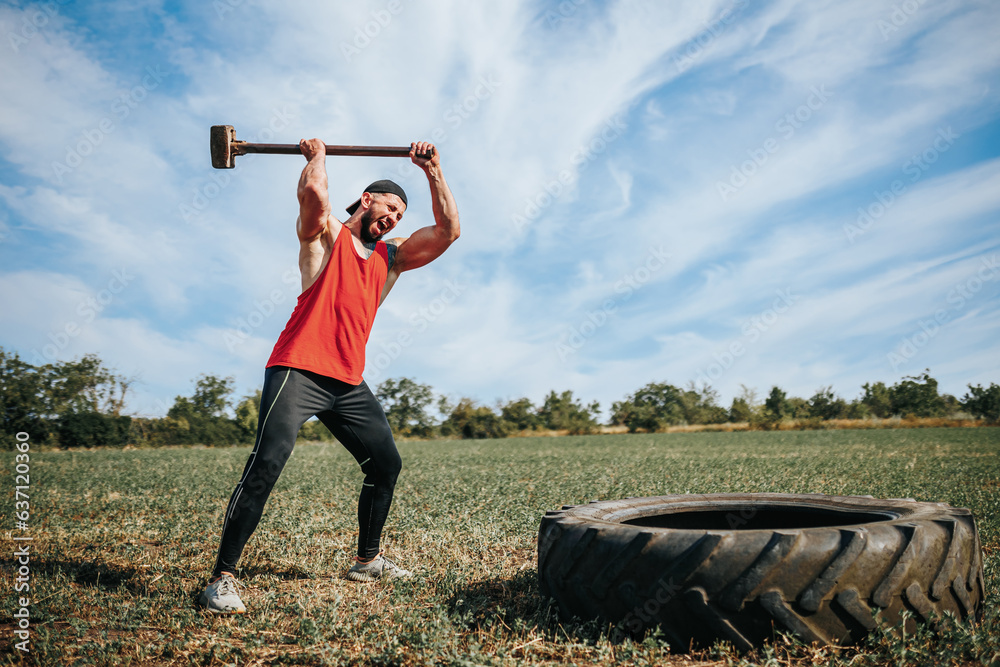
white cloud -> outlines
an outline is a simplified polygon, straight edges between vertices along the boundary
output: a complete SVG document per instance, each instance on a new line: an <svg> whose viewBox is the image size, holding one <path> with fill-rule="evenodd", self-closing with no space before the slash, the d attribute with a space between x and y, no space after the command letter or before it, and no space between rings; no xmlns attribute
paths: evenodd
<svg viewBox="0 0 1000 667"><path fill-rule="evenodd" d="M555 20L559 3L404 3L387 19L385 3L243 3L236 7L189 2L178 12L154 6L107 7L102 21L57 17L18 51L4 50L0 92L0 154L6 175L0 190L0 282L9 318L0 329L0 344L24 351L39 348L122 268L136 275L128 289L60 351L61 358L93 351L124 373L142 375L141 412L189 391L200 372L235 376L241 392L257 385L271 346L294 303L297 247L293 230L300 157L243 157L233 171L213 171L208 164L208 125L233 124L239 137L290 143L308 135L343 144L404 144L437 132L445 170L462 212L463 236L437 263L403 277L384 306L372 334L369 360L389 354L382 376L408 375L451 395L540 399L552 388L609 404L651 380L686 384L734 340L747 343L742 327L771 308L777 290L792 288L802 299L756 340L717 382L725 400L743 383L766 390L773 382L800 396L828 383L847 396L875 376L895 380L884 356L987 251L1000 209L998 163L971 147L982 125L995 122L997 42L990 31L998 16L994 3L927 3L887 37L877 23L893 7L865 2L792 2L584 3ZM996 322L985 299L962 310L912 361L931 364L948 386L994 379L998 354L987 325ZM411 201L401 233L432 222L426 181L403 160L329 158L331 197L338 212L367 182L389 174L406 186ZM898 177L908 157L933 145L937 131L950 126L963 137L851 244L844 228ZM779 147L735 195L723 201L717 187L771 137ZM557 347L611 299L615 310L572 353L561 358ZM831 95L789 136L779 123L824 85ZM79 165L57 178L52 165L88 139L94 144ZM155 26L114 48L110 31L124 23ZM0 8L0 34L16 30L28 9ZM461 293L429 315L447 297L448 281L462 283ZM651 271L646 264L652 251L671 256ZM520 230L511 219L537 208ZM412 339L394 355L387 353L408 332ZM142 90L149 66L163 72Z"/></svg>

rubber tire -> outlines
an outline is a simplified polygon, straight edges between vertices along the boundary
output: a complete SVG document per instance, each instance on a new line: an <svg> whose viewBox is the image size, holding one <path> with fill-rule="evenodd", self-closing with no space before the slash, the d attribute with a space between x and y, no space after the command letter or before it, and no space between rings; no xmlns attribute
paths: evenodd
<svg viewBox="0 0 1000 667"><path fill-rule="evenodd" d="M810 643L850 645L859 641L875 628L874 610L884 624L899 625L904 609L913 613L906 630L948 612L963 620L980 620L985 595L980 541L970 510L909 499L880 500L868 497L809 494L712 494L663 496L598 502L547 512L539 528L538 571L541 593L557 601L561 618L600 619L616 626L611 638L639 637L657 625L677 653L725 640L741 651L748 651L774 638L776 629Z"/></svg>

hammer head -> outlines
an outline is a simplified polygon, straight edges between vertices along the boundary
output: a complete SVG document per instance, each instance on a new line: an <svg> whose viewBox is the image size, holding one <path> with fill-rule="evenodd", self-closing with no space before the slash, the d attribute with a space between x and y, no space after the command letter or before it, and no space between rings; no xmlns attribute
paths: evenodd
<svg viewBox="0 0 1000 667"><path fill-rule="evenodd" d="M230 168L234 168L235 156L232 149L232 145L235 140L235 132L233 126L225 125L217 125L211 127L210 136L210 142L212 165L216 169Z"/></svg>

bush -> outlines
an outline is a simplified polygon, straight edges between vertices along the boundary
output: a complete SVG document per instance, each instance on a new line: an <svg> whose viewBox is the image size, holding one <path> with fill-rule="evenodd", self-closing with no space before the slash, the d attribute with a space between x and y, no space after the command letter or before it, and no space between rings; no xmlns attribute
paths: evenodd
<svg viewBox="0 0 1000 667"><path fill-rule="evenodd" d="M13 435L19 432L28 432L35 441L44 442L50 435L51 426L46 417L50 410L45 397L45 385L42 377L37 368L20 359L17 353L8 353L0 346L0 425L5 435ZM12 438L3 438L4 448L12 450L14 442Z"/></svg>
<svg viewBox="0 0 1000 667"><path fill-rule="evenodd" d="M810 402L799 397L791 397L786 399L785 404L785 416L794 419L808 419L812 417Z"/></svg>
<svg viewBox="0 0 1000 667"><path fill-rule="evenodd" d="M440 426L441 434L445 436L456 436L473 439L496 438L507 437L512 431L511 425L487 407L478 405L471 399L463 397L452 410L450 415Z"/></svg>
<svg viewBox="0 0 1000 667"><path fill-rule="evenodd" d="M128 442L132 417L106 415L88 410L87 412L69 412L64 414L58 419L57 434L60 447L65 448L111 446L123 446Z"/></svg>
<svg viewBox="0 0 1000 667"><path fill-rule="evenodd" d="M749 423L749 427L754 430L763 430L767 431L777 429L782 419L773 412L765 409L752 414Z"/></svg>
<svg viewBox="0 0 1000 667"><path fill-rule="evenodd" d="M385 411L387 419L393 432L398 435L407 436L427 437L433 434L435 428L426 410L433 401L433 393L431 387L407 378L388 379L378 385L375 394Z"/></svg>
<svg viewBox="0 0 1000 667"><path fill-rule="evenodd" d="M763 422L779 423L791 411L786 396L786 392L782 390L777 386L773 386L764 404L763 417Z"/></svg>
<svg viewBox="0 0 1000 667"><path fill-rule="evenodd" d="M261 400L261 390L257 389L254 395L245 396L237 406L235 410L236 417L235 421L242 437L248 440L255 439L259 416L259 407Z"/></svg>
<svg viewBox="0 0 1000 667"><path fill-rule="evenodd" d="M641 430L652 432L664 430L668 426L682 424L685 420L685 406L681 389L666 383L650 383L622 401L613 403L611 419L612 424L627 426L630 432Z"/></svg>
<svg viewBox="0 0 1000 667"><path fill-rule="evenodd" d="M883 382L870 383L863 384L864 395L861 399L861 403L867 407L871 415L883 419L892 416L893 412L890 391Z"/></svg>
<svg viewBox="0 0 1000 667"><path fill-rule="evenodd" d="M872 415L871 408L861 400L856 400L847 405L846 419L856 420L869 419Z"/></svg>
<svg viewBox="0 0 1000 667"><path fill-rule="evenodd" d="M900 382L895 384L889 391L892 413L896 415L923 417L939 417L944 415L947 410L945 402L938 392L938 384L936 380L929 376L929 370L925 370L923 374L918 376L907 376Z"/></svg>
<svg viewBox="0 0 1000 667"><path fill-rule="evenodd" d="M745 398L739 397L733 399L729 413L729 417L728 421L733 422L750 422L755 412Z"/></svg>
<svg viewBox="0 0 1000 667"><path fill-rule="evenodd" d="M330 441L336 439L325 425L317 419L307 421L302 427L297 435L297 439L316 442L321 441Z"/></svg>
<svg viewBox="0 0 1000 667"><path fill-rule="evenodd" d="M572 391L565 391L559 394L551 390L538 412L544 426L549 429L558 430L566 430L575 435L592 433L598 430L598 425L596 418L599 408L599 404L594 402L587 406L583 406L579 401L573 398Z"/></svg>
<svg viewBox="0 0 1000 667"><path fill-rule="evenodd" d="M992 382L989 387L984 389L981 385L968 385L969 390L960 402L966 411L977 417L982 418L988 422L994 424L1000 423L1000 387Z"/></svg>
<svg viewBox="0 0 1000 667"><path fill-rule="evenodd" d="M233 378L220 378L208 374L200 376L197 380L194 394L190 397L177 396L173 405L168 412L166 421L158 430L157 436L167 439L165 444L185 444L226 445L241 444L253 439L252 435L247 436L246 420L249 415L249 409L242 417L242 421L230 418L226 413L231 407L230 397L233 390Z"/></svg>
<svg viewBox="0 0 1000 667"><path fill-rule="evenodd" d="M710 386L704 385L699 392L693 381L681 395L681 399L684 421L689 424L720 424L726 422L730 419L728 411L717 404L718 394Z"/></svg>
<svg viewBox="0 0 1000 667"><path fill-rule="evenodd" d="M539 415L537 409L528 398L521 398L509 402L501 406L501 418L517 431L530 430L534 430L542 428L542 419Z"/></svg>
<svg viewBox="0 0 1000 667"><path fill-rule="evenodd" d="M832 387L828 386L819 389L809 400L808 404L810 417L822 420L841 419L847 414L848 410L846 402L840 398L832 391Z"/></svg>

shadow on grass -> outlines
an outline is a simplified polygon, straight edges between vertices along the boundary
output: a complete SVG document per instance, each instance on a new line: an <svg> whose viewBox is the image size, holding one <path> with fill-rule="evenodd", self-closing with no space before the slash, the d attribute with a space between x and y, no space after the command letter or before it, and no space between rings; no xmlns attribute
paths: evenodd
<svg viewBox="0 0 1000 667"><path fill-rule="evenodd" d="M541 629L547 628L552 620L552 609L549 600L543 597L539 590L536 571L532 569L520 572L508 579L492 579L470 583L457 589L448 601L449 611L453 617L468 628L485 628L499 621L510 627L521 626L534 626Z"/></svg>
<svg viewBox="0 0 1000 667"><path fill-rule="evenodd" d="M124 590L134 594L143 594L148 586L148 576L144 570L131 566L79 559L58 559L56 560L45 560L32 564L32 571L54 576L61 573L77 584L111 592Z"/></svg>
<svg viewBox="0 0 1000 667"><path fill-rule="evenodd" d="M671 646L668 637L655 628L641 636L630 636L623 628L602 621L560 618L555 602L544 597L539 590L536 570L518 573L510 579L490 579L459 586L448 600L449 611L453 620L472 631L495 629L500 622L508 629L526 628L534 629L554 642L568 641L592 646L604 642L619 645L627 638L663 655L688 653L686 659L720 661L730 664L745 660L771 663L779 658L783 664L806 665L824 664L853 665L861 658L861 664L875 665L902 664L906 656L912 660L906 664L981 664L1000 667L1000 652L996 645L996 637L1000 635L1000 612L993 596L984 603L979 623L959 622L948 616L947 622L918 624L915 630L902 631L899 626L881 626L855 645L833 649L829 646L805 644L782 634L771 637L766 644L745 653L725 644L697 647Z"/></svg>
<svg viewBox="0 0 1000 667"><path fill-rule="evenodd" d="M635 639L618 627L600 619L560 618L557 602L542 595L539 588L536 569L520 572L510 579L494 579L471 583L458 589L448 602L452 618L471 630L487 630L500 622L509 629L524 628L533 629L554 641L566 639L584 644L594 645L602 641L618 644L628 637Z"/></svg>

